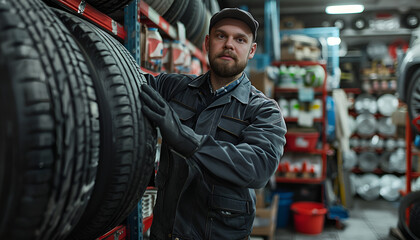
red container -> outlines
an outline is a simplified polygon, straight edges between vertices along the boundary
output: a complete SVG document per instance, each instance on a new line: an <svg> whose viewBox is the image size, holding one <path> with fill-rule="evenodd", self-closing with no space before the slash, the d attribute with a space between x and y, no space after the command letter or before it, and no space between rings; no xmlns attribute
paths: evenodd
<svg viewBox="0 0 420 240"><path fill-rule="evenodd" d="M319 137L320 136L319 132L296 132L290 131L285 134L286 140L286 147L285 145L286 150L295 151L311 151L316 149L316 145Z"/></svg>
<svg viewBox="0 0 420 240"><path fill-rule="evenodd" d="M291 209L293 212L294 224L295 230L301 233L308 234L320 234L322 231L324 226L325 216L327 210L322 203L312 202L296 202L291 205Z"/></svg>

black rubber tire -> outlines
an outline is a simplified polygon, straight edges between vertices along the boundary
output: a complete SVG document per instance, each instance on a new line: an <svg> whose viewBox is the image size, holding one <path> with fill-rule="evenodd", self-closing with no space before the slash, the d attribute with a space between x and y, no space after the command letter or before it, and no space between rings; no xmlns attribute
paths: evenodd
<svg viewBox="0 0 420 240"><path fill-rule="evenodd" d="M74 228L74 223L78 221L87 205L95 180L99 149L99 123L96 97L89 72L84 61L82 52L70 33L55 15L44 3L37 0L2 0L0 4L0 69L1 73L0 90L0 217L0 239L62 239Z"/></svg>
<svg viewBox="0 0 420 240"><path fill-rule="evenodd" d="M119 10L123 8L131 2L133 0L86 0L87 4L88 3L100 11L106 14L110 14Z"/></svg>
<svg viewBox="0 0 420 240"><path fill-rule="evenodd" d="M208 10L205 10L204 13L203 25L201 26L201 30L195 34L194 35L190 40L194 45L200 49L204 48L203 47L203 44L205 37L208 33L209 23L210 19Z"/></svg>
<svg viewBox="0 0 420 240"><path fill-rule="evenodd" d="M187 39L192 39L193 35L196 31L198 27L202 22L201 19L204 15L202 12L202 4L201 0L190 0L190 4L188 4L187 8L184 13L180 19L180 21L184 24L186 31L186 35Z"/></svg>
<svg viewBox="0 0 420 240"><path fill-rule="evenodd" d="M207 12L208 12L204 5L201 3L200 2L201 6L199 17L197 20L198 24L197 23L197 27L194 32L190 35L189 40L200 49L202 49L202 43L204 40L205 36L208 31L209 22L207 23L208 17Z"/></svg>
<svg viewBox="0 0 420 240"><path fill-rule="evenodd" d="M409 228L414 235L419 238L420 238L420 227L419 229L420 223L420 198L419 200L416 204L414 204L412 208L411 208L409 220L410 218L409 227Z"/></svg>
<svg viewBox="0 0 420 240"><path fill-rule="evenodd" d="M406 209L411 207L414 204L419 204L420 202L420 192L411 192L409 193L403 197L400 203L398 215L398 227L401 232L404 236L406 240L419 240L420 238L413 233L407 225L405 219L406 221ZM418 224L416 227L418 228Z"/></svg>
<svg viewBox="0 0 420 240"><path fill-rule="evenodd" d="M162 16L166 13L172 4L173 4L174 0L143 0L158 13Z"/></svg>
<svg viewBox="0 0 420 240"><path fill-rule="evenodd" d="M420 114L420 69L416 69L411 78L406 80L410 80L409 87L406 94L407 107L408 109L409 117L411 120L419 116ZM419 132L413 124L412 123L412 128L414 132L419 133Z"/></svg>
<svg viewBox="0 0 420 240"><path fill-rule="evenodd" d="M81 240L85 239L90 240L102 235L125 220L131 211L140 200L149 182L154 166L156 139L156 132L147 119L142 115L139 97L140 91L140 85L146 83L144 76L140 73L140 69L133 58L124 46L112 37L97 27L71 14L55 9L57 15L84 47L93 65L91 69L95 72L94 84L98 92L99 110L101 114L101 144L99 164L95 187L87 209L69 239Z"/></svg>
<svg viewBox="0 0 420 240"><path fill-rule="evenodd" d="M190 0L174 0L172 4L165 14L164 13L163 18L167 20L169 23L174 24L183 16L189 4Z"/></svg>

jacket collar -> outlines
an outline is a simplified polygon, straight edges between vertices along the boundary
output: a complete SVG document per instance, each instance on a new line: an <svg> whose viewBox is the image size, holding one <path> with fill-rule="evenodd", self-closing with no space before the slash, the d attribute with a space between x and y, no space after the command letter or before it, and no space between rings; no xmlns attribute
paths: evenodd
<svg viewBox="0 0 420 240"><path fill-rule="evenodd" d="M236 98L237 100L243 104L247 104L249 99L249 95L251 87L251 84L246 74L244 72L244 78L235 89L232 90L223 95L210 105L210 107L212 107L222 105L230 102L232 97ZM203 84L207 84L207 79L209 78L210 72L209 70L208 72L195 78L190 84L189 82L189 86L197 89Z"/></svg>

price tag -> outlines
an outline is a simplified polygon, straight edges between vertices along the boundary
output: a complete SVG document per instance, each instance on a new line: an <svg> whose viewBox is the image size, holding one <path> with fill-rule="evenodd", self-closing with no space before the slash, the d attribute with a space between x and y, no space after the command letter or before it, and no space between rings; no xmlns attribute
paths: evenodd
<svg viewBox="0 0 420 240"><path fill-rule="evenodd" d="M313 88L299 88L298 93L298 98L300 102L312 102L314 99L314 92Z"/></svg>

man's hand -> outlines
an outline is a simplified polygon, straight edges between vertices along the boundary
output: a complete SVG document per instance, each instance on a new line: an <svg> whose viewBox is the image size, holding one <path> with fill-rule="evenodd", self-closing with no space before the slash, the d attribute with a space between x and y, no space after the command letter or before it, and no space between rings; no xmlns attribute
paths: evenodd
<svg viewBox="0 0 420 240"><path fill-rule="evenodd" d="M141 86L142 91L140 95L143 105L142 111L148 118L151 121L159 127L164 141L176 151L185 157L191 156L199 147L203 140L203 136L197 134L190 128L181 124L176 113L165 100L161 97L159 93L149 86L145 84Z"/></svg>

